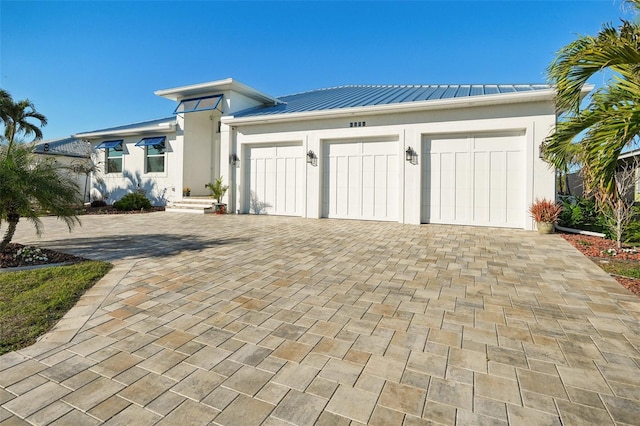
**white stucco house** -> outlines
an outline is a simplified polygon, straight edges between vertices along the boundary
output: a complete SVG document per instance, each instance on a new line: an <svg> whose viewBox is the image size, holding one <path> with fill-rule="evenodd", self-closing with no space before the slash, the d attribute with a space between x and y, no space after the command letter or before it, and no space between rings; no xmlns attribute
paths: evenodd
<svg viewBox="0 0 640 426"><path fill-rule="evenodd" d="M527 207L538 197L555 198L555 172L540 157L540 145L553 129L557 118L553 89L546 85L446 85L340 86L275 98L230 78L211 82L155 91L155 94L175 102L175 113L168 118L76 134L76 138L89 141L95 149L94 161L104 166L94 176L94 191L106 192L113 202L129 191L142 188L155 203L180 204L185 186L191 188L191 196L209 195L205 185L221 175L230 187L226 197L229 212L298 216L308 218L329 218L389 221L410 224L433 223L534 229Z"/></svg>

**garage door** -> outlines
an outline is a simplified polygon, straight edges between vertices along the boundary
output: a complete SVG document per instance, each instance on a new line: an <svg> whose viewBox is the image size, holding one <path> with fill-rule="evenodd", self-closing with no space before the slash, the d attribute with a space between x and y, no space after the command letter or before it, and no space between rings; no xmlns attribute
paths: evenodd
<svg viewBox="0 0 640 426"><path fill-rule="evenodd" d="M399 188L398 167L398 142L380 139L372 140L341 142L327 142L324 149L323 192L323 216L333 218L393 221L398 219Z"/></svg>
<svg viewBox="0 0 640 426"><path fill-rule="evenodd" d="M437 223L522 228L526 215L524 187L525 166L524 159L525 139L522 134L495 134L491 135L450 136L427 138L424 143L422 210L422 223Z"/></svg>
<svg viewBox="0 0 640 426"><path fill-rule="evenodd" d="M304 205L304 180L305 164L302 145L270 145L250 147L247 151L247 160L246 181L248 185L248 191L245 191L245 211L257 214L265 214L302 216Z"/></svg>

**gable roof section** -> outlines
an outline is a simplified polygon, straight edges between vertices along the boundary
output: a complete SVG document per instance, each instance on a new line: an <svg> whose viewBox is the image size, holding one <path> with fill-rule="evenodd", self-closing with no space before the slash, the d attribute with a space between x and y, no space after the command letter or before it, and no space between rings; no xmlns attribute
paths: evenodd
<svg viewBox="0 0 640 426"><path fill-rule="evenodd" d="M363 107L377 107L439 101L456 100L469 100L490 96L540 92L552 92L551 86L543 84L523 84L521 85L349 85L316 90L280 97L282 104L253 108L234 114L234 118L264 117L275 115L331 111Z"/></svg>
<svg viewBox="0 0 640 426"><path fill-rule="evenodd" d="M80 158L89 158L91 153L91 148L89 144L73 137L69 137L65 138L45 140L38 143L34 146L33 152L38 154L51 155L56 155Z"/></svg>
<svg viewBox="0 0 640 426"><path fill-rule="evenodd" d="M176 123L176 117L174 116L162 118L130 124L80 133L73 135L74 137L79 138L94 139L104 137L117 136L132 135L142 133L160 133L174 130Z"/></svg>

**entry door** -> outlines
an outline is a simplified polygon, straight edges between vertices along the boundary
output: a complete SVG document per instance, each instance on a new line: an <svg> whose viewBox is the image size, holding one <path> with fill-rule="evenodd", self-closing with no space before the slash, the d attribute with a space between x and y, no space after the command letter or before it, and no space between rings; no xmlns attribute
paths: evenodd
<svg viewBox="0 0 640 426"><path fill-rule="evenodd" d="M495 135L447 136L425 139L424 146L422 208L422 223L434 223L523 228L526 212L524 188L525 184L525 137L520 134L493 134Z"/></svg>
<svg viewBox="0 0 640 426"><path fill-rule="evenodd" d="M323 216L331 218L394 221L398 219L399 188L398 163L398 142L385 140L364 140L362 141L336 142L326 142L324 153L323 188Z"/></svg>
<svg viewBox="0 0 640 426"><path fill-rule="evenodd" d="M248 189L245 193L245 211L256 214L264 214L302 216L304 208L304 168L305 164L302 145L280 144L265 146L256 146L248 148L247 163L247 179Z"/></svg>

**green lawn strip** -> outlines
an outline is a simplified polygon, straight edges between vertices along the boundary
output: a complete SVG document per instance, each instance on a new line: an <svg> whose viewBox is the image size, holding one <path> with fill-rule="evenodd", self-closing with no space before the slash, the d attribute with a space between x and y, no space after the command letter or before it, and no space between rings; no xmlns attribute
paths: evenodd
<svg viewBox="0 0 640 426"><path fill-rule="evenodd" d="M614 259L604 262L599 260L598 264L602 269L611 274L640 279L640 262L627 261L621 260L612 260Z"/></svg>
<svg viewBox="0 0 640 426"><path fill-rule="evenodd" d="M33 344L37 338L52 328L58 320L64 316L67 311L71 309L85 291L91 287L111 269L112 265L108 263L95 261L87 261L71 265L52 267L23 271L0 273L0 354L16 350Z"/></svg>

